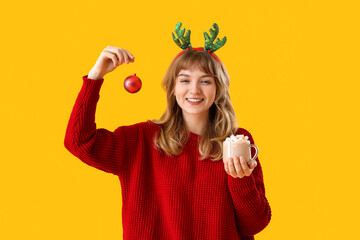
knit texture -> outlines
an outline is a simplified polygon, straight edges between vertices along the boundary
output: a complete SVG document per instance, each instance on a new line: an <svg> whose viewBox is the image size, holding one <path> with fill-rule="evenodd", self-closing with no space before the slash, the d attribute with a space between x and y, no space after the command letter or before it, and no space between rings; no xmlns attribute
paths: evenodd
<svg viewBox="0 0 360 240"><path fill-rule="evenodd" d="M123 240L130 240L154 239L163 240L197 240L238 239L245 240L254 239L254 235L264 229L269 223L271 216L271 210L265 194L261 164L257 158L257 166L250 176L242 178L234 178L225 172L223 161L199 160L198 141L201 136L191 133L181 155L171 157L155 149L152 139L159 130L159 126L149 121L127 126L120 126L112 132L102 128L96 128L95 117L97 103L100 97L99 93L104 79L96 80L88 79L86 74L83 78L83 84L74 105L66 131L64 143L67 150L86 164L106 172L117 175L121 183L122 199L122 210ZM254 140L249 132L243 128L239 128L238 133L249 137L250 142L254 144ZM252 149L252 155L256 152Z"/></svg>

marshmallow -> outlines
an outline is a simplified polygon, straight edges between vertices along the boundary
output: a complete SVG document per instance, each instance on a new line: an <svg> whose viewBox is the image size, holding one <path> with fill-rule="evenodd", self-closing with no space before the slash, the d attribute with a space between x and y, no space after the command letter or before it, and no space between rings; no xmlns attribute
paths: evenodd
<svg viewBox="0 0 360 240"><path fill-rule="evenodd" d="M237 136L232 135L229 137L227 137L225 141L227 142L238 143L245 143L250 144L249 137L242 134L240 135L235 135Z"/></svg>

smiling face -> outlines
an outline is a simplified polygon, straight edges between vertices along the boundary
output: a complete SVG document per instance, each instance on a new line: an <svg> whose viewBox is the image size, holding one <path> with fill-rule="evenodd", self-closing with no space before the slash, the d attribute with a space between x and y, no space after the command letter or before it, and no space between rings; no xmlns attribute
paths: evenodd
<svg viewBox="0 0 360 240"><path fill-rule="evenodd" d="M181 107L184 118L193 117L193 116L200 117L206 119L208 118L209 109L214 102L216 94L216 86L214 78L210 75L203 72L197 68L191 70L181 70L177 76L175 85L174 94L176 98L177 104Z"/></svg>

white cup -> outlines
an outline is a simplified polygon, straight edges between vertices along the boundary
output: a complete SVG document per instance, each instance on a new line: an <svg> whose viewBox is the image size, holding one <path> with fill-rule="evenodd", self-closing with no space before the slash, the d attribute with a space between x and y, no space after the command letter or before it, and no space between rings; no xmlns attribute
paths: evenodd
<svg viewBox="0 0 360 240"><path fill-rule="evenodd" d="M249 141L235 141L228 139L223 142L223 159L224 161L231 157L238 156L238 157L243 156L248 164L253 160L255 160L258 155L259 151L258 147L254 144L250 144ZM251 147L254 147L256 151L253 157L251 157Z"/></svg>

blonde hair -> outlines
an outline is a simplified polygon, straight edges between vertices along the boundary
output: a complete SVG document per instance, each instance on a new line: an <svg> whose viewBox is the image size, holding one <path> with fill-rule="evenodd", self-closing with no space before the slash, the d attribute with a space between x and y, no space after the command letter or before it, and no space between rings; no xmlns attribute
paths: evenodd
<svg viewBox="0 0 360 240"><path fill-rule="evenodd" d="M159 125L161 129L154 138L154 143L157 148L164 151L167 155L174 156L182 154L182 148L186 143L190 134L185 125L182 114L182 110L177 103L174 92L177 76L181 70L190 70L198 68L203 72L213 76L216 84L216 93L214 102L209 111L209 118L208 123L201 136L199 143L199 151L201 155L200 161L210 157L213 162L222 159L222 155L223 147L222 143L226 138L232 134L236 134L238 128L236 119L229 92L229 88L230 78L224 65L217 62L209 53L202 51L188 51L181 55L171 63L163 78L162 85L167 95L167 108L159 120L148 120Z"/></svg>

